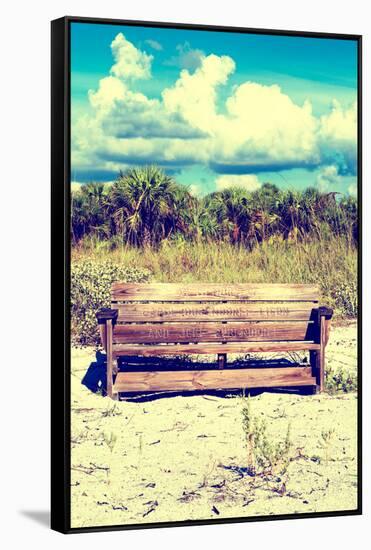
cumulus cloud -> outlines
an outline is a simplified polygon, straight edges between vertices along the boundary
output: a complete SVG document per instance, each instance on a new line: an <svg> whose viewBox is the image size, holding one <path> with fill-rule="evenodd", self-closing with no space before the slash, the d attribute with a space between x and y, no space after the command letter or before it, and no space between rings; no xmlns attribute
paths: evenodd
<svg viewBox="0 0 371 550"><path fill-rule="evenodd" d="M216 107L217 90L218 86L226 83L228 76L235 70L235 63L229 56L218 56L211 54L203 59L201 66L192 74L186 70L182 70L179 78L173 86L164 90L162 93L163 102L166 110L171 113L180 115L192 126L210 135L215 128L217 116Z"/></svg>
<svg viewBox="0 0 371 550"><path fill-rule="evenodd" d="M108 76L100 80L98 89L97 91L89 90L88 95L91 106L93 107L96 113L100 118L106 114L109 114L112 107L114 107L116 102L121 100L125 95L127 91L126 85L119 79L113 76Z"/></svg>
<svg viewBox="0 0 371 550"><path fill-rule="evenodd" d="M219 191L230 188L234 187L238 187L243 188L249 191L253 191L259 188L261 185L257 176L250 174L248 175L221 175L216 178L216 189Z"/></svg>
<svg viewBox="0 0 371 550"><path fill-rule="evenodd" d="M92 114L82 116L74 124L72 131L72 163L81 171L89 168L110 171L132 164L155 162L164 166L180 167L185 165L200 164L208 166L222 175L216 184L222 186L234 180L249 188L259 183L255 173L299 167L311 168L323 165L323 169L318 178L318 185L324 188L343 175L356 171L357 104L346 108L335 101L329 113L319 118L314 115L309 101L297 105L278 85L268 85L247 81L233 87L222 105L219 99L220 88L225 87L237 67L231 56L197 53L198 62L182 69L175 83L163 89L159 98L152 98L138 91L137 81L151 78L152 56L139 49L120 32L111 44L114 61L109 75L99 81L97 89L88 91ZM183 56L195 51L187 43L177 50Z"/></svg>
<svg viewBox="0 0 371 550"><path fill-rule="evenodd" d="M159 99L150 99L145 95L139 92L133 92L121 79L111 76L100 80L98 91L89 90L89 99L97 117L101 122L101 126L107 136L112 136L118 138L128 138L143 137L147 138L160 137L174 138L179 137L186 139L199 137L203 134L198 130L187 125L179 113L168 113Z"/></svg>
<svg viewBox="0 0 371 550"><path fill-rule="evenodd" d="M313 115L310 103L306 102L301 106L295 104L277 85L267 86L252 82L247 82L236 87L233 94L227 99L226 104L228 116L218 119L219 134L223 139L219 139L217 145L216 158L219 163L242 165L259 165L300 163L304 165L318 162L319 154L316 139L317 120Z"/></svg>
<svg viewBox="0 0 371 550"><path fill-rule="evenodd" d="M327 165L329 166L324 166L320 172L317 177L317 183L319 190L323 192L330 190L332 185L332 189L335 184L339 183L340 179L340 176L338 172L338 167L335 165Z"/></svg>
<svg viewBox="0 0 371 550"><path fill-rule="evenodd" d="M321 117L321 127L320 134L325 139L330 139L338 141L355 143L357 136L357 114L356 101L348 109L344 109L338 101L334 100L332 105L332 109L330 113Z"/></svg>
<svg viewBox="0 0 371 550"><path fill-rule="evenodd" d="M161 137L186 139L193 138L198 138L204 135L200 130L186 122L180 111L167 109L165 103L157 99L151 99L142 93L132 90L126 79L132 80L150 77L150 64L149 57L141 52L127 41L121 32L112 43L112 47L117 63L111 67L111 75L100 80L97 90L89 90L89 100L95 114L95 120L99 122L102 131L109 141L113 137L120 138L154 138Z"/></svg>
<svg viewBox="0 0 371 550"><path fill-rule="evenodd" d="M119 33L112 42L111 47L115 63L111 68L111 74L119 78L128 79L132 78L137 79L147 79L151 77L151 63L153 59L153 56L141 51L137 48L129 41L125 37L123 33Z"/></svg>
<svg viewBox="0 0 371 550"><path fill-rule="evenodd" d="M322 116L320 120L320 127L318 135L319 146L321 147L322 153L325 160L335 161L339 168L339 171L343 174L352 174L356 173L357 157L357 103L355 102L347 108L341 106L339 102L334 99L330 113Z"/></svg>

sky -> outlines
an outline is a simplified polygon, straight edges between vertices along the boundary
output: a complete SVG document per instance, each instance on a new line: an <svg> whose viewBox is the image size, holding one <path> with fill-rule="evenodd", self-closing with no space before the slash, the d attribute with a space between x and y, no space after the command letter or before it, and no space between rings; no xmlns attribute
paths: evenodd
<svg viewBox="0 0 371 550"><path fill-rule="evenodd" d="M267 181L285 189L302 189L313 186L324 192L336 191L345 195L355 195L357 187L357 42L352 40L268 35L108 25L74 22L71 26L71 178L73 185L92 181L113 182L121 169L156 163L197 196L234 186L255 190Z"/></svg>

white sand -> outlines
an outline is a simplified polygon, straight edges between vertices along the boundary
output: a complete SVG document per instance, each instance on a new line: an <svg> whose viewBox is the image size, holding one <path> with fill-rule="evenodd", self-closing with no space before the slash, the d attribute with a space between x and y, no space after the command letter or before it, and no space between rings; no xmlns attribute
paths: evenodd
<svg viewBox="0 0 371 550"><path fill-rule="evenodd" d="M96 526L197 519L206 519L355 509L357 505L356 418L357 397L355 393L349 394L305 396L265 392L251 399L253 414L265 416L272 441L284 440L288 423L291 423L292 459L286 475L267 479L240 474L238 468L247 466L247 454L241 419L242 400L237 397L230 398L207 395L168 397L145 402L116 402L92 393L80 383L90 363L95 360L94 349L81 350L74 349L72 355L72 527ZM354 373L356 369L356 324L332 329L327 355L329 365L336 369L342 368L347 372ZM335 432L326 450L323 444L322 432L333 428ZM109 446L112 435L117 438L114 446Z"/></svg>

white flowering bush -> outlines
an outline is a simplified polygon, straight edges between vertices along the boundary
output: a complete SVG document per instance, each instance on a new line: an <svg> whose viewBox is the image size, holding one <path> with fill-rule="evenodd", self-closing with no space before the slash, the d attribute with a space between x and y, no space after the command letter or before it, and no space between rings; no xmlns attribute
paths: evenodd
<svg viewBox="0 0 371 550"><path fill-rule="evenodd" d="M72 263L71 270L71 335L72 343L76 345L99 344L99 332L95 315L96 311L102 307L110 307L110 290L113 282L141 283L150 281L151 274L148 270L143 269L123 267L110 261L102 261L87 260Z"/></svg>

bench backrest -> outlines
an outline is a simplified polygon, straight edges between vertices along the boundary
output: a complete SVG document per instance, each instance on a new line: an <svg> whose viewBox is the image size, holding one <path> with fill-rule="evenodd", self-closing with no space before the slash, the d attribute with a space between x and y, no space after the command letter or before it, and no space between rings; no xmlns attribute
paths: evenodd
<svg viewBox="0 0 371 550"><path fill-rule="evenodd" d="M112 308L118 309L119 313L113 336L113 343L163 343L267 341L315 341L316 337L315 312L318 307L319 291L316 285L278 284L200 284L149 283L144 284L116 283L112 286Z"/></svg>

